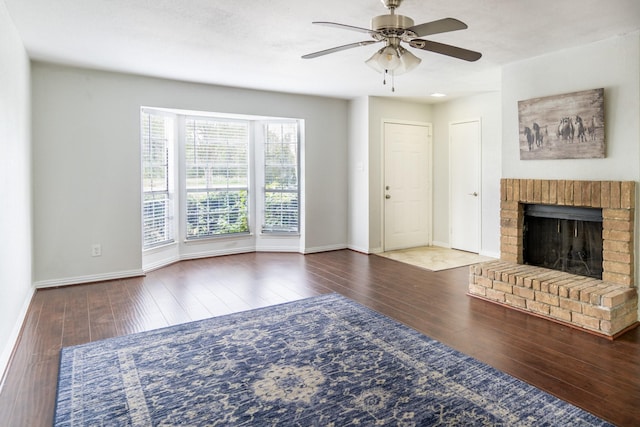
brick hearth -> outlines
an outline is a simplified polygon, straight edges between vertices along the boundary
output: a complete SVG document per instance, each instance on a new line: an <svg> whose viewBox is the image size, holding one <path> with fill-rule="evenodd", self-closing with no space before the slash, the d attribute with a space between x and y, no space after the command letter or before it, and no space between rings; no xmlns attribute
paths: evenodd
<svg viewBox="0 0 640 427"><path fill-rule="evenodd" d="M634 286L635 264L634 251L635 182L625 181L589 181L510 179L501 179L501 260L471 267L469 291L470 295L502 304L572 326L585 329L604 336L611 337L637 324L637 292ZM524 213L523 205L528 203L569 206L602 208L603 218L603 275L601 280L584 277L542 268L523 265L523 235Z"/></svg>

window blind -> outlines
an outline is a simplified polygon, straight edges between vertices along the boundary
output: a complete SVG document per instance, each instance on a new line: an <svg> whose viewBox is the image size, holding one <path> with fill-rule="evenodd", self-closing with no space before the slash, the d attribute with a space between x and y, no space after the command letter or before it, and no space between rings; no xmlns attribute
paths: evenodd
<svg viewBox="0 0 640 427"><path fill-rule="evenodd" d="M264 159L264 219L262 227L262 232L282 232L286 233L299 232L299 132L297 122L276 122L265 124Z"/></svg>
<svg viewBox="0 0 640 427"><path fill-rule="evenodd" d="M248 219L249 163L249 126L247 122L206 118L188 118L185 122L185 172L187 239L192 239L225 234L244 233L249 231Z"/></svg>
<svg viewBox="0 0 640 427"><path fill-rule="evenodd" d="M172 196L170 181L170 152L172 144L170 140L171 132L170 119L164 116L151 114L143 111L141 115L141 149L143 184L143 247L146 249L174 241Z"/></svg>

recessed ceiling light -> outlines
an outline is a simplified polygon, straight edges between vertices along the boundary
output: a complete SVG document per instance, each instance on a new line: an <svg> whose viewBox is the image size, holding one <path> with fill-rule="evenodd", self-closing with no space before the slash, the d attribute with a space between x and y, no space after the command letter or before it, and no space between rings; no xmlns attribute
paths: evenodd
<svg viewBox="0 0 640 427"><path fill-rule="evenodd" d="M436 97L446 97L447 95L443 93L439 93L435 92L437 93L433 93L429 96Z"/></svg>

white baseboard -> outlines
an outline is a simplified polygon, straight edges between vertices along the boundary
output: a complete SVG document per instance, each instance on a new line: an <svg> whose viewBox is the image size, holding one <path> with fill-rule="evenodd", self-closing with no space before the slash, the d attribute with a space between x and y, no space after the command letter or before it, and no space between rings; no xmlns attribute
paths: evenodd
<svg viewBox="0 0 640 427"><path fill-rule="evenodd" d="M122 271L110 273L73 277L49 280L39 281L34 283L35 288L40 289L44 288L55 287L79 284L96 282L142 276L145 273L141 270L136 270Z"/></svg>
<svg viewBox="0 0 640 427"><path fill-rule="evenodd" d="M370 252L369 248L366 248L353 245L348 245L348 247L347 248L351 250L365 254L369 254Z"/></svg>
<svg viewBox="0 0 640 427"><path fill-rule="evenodd" d="M0 382L0 391L2 390L4 383L6 371L10 362L13 351L16 345L23 325L26 319L27 312L31 302L35 293L35 288L32 287L30 292L24 302L15 323L10 335L7 340L0 356Z"/></svg>
<svg viewBox="0 0 640 427"><path fill-rule="evenodd" d="M158 260L148 264L143 265L143 271L145 274L154 270L167 266L181 260L178 256L173 256Z"/></svg>
<svg viewBox="0 0 640 427"><path fill-rule="evenodd" d="M500 259L500 252L486 251L481 251L479 254L479 255Z"/></svg>
<svg viewBox="0 0 640 427"><path fill-rule="evenodd" d="M205 258L222 256L256 252L270 252L293 253L300 253L304 254L331 251L336 250L347 249L347 245L340 245L310 248L307 249L303 252L299 250L297 246L293 247L274 246L268 246L236 248L227 248L219 250L206 251L188 254L183 254L178 257L173 257L167 258L154 262L153 264L145 265L144 270L145 273L160 268L164 267L178 261L198 259Z"/></svg>
<svg viewBox="0 0 640 427"><path fill-rule="evenodd" d="M292 253L300 253L299 247L296 244L296 247L292 247L272 246L260 246L255 248L255 252L269 252Z"/></svg>
<svg viewBox="0 0 640 427"><path fill-rule="evenodd" d="M35 288L39 289L79 284L96 282L142 276L147 272L163 267L179 261L229 255L254 252L276 252L301 253L305 254L331 251L335 250L348 249L347 245L337 245L309 248L302 252L295 247L285 248L281 246L268 247L268 246L257 248L253 247L235 248L228 248L220 250L207 251L189 254L183 254L178 257L171 257L162 259L148 265L145 265L144 269L138 270L123 271L104 274L91 275L40 281L34 283Z"/></svg>
<svg viewBox="0 0 640 427"><path fill-rule="evenodd" d="M316 247L308 248L304 249L304 254L317 253L321 252L325 252L337 250L348 249L348 246L345 244L338 244L340 245L335 245Z"/></svg>
<svg viewBox="0 0 640 427"><path fill-rule="evenodd" d="M213 257L238 254L255 252L255 249L252 245L251 247L239 248L228 248L219 250L205 251L196 253L188 254L181 254L180 261Z"/></svg>
<svg viewBox="0 0 640 427"><path fill-rule="evenodd" d="M449 243L447 242L432 241L432 246L435 246L450 249L451 247Z"/></svg>
<svg viewBox="0 0 640 427"><path fill-rule="evenodd" d="M500 258L500 254L499 252L487 251L481 249L478 253L480 255L499 259ZM443 242L433 241L433 246L441 247L444 248L451 249L451 245L447 242Z"/></svg>

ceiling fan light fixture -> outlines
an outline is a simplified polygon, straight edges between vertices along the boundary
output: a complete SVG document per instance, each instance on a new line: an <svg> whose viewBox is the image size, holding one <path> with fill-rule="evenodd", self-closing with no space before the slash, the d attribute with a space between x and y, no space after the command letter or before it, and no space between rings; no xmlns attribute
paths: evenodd
<svg viewBox="0 0 640 427"><path fill-rule="evenodd" d="M368 59L365 63L375 70L379 72L392 71L396 69L401 65L401 61L400 54L398 50L392 46L388 45L375 53L372 57Z"/></svg>
<svg viewBox="0 0 640 427"><path fill-rule="evenodd" d="M400 75L413 70L420 64L422 60L410 52L400 46L398 49L399 53L400 64L397 68L393 70L394 75Z"/></svg>
<svg viewBox="0 0 640 427"><path fill-rule="evenodd" d="M421 59L400 46L396 47L390 45L378 51L370 58L365 63L369 66L380 73L389 72L393 72L394 75L400 75L410 71L417 67L421 63Z"/></svg>

